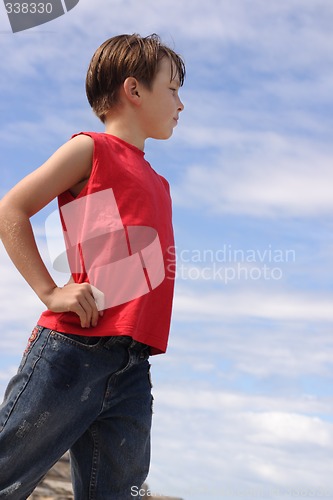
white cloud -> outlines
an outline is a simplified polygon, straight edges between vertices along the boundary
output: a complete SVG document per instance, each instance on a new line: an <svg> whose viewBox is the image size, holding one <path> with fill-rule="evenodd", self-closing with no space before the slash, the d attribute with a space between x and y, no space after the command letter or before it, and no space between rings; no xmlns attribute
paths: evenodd
<svg viewBox="0 0 333 500"><path fill-rule="evenodd" d="M249 440L254 443L264 443L275 446L293 446L297 444L302 447L314 446L327 447L332 446L333 432L333 425L325 423L319 417L311 417L294 413L276 412L266 412L262 413L249 412L245 416L249 430L251 433Z"/></svg>
<svg viewBox="0 0 333 500"><path fill-rule="evenodd" d="M234 289L226 289L222 291L215 291L193 290L193 288L179 286L175 302L174 310L178 320L196 320L215 321L230 317L278 319L311 320L333 321L333 315L331 294L303 292L298 292L294 290L286 291L275 291L271 289L253 290L249 288Z"/></svg>
<svg viewBox="0 0 333 500"><path fill-rule="evenodd" d="M204 128L194 129L190 139L191 143L196 141L204 147L220 144L219 156L213 165L196 163L189 166L179 184L173 190L174 201L180 205L199 207L213 214L240 214L250 216L270 217L291 216L317 216L331 213L333 205L330 187L333 181L333 175L331 167L333 152L320 150L320 145L303 139L270 133L236 132Z"/></svg>
<svg viewBox="0 0 333 500"><path fill-rule="evenodd" d="M237 491L242 491L245 498L275 498L271 493L275 487L276 497L280 498L283 490L286 498L287 488L298 488L331 491L329 470L333 460L323 461L332 444L333 436L333 424L314 416L300 414L294 409L301 406L303 410L311 411L311 403L297 399L291 401L275 398L259 398L225 393L215 390L202 389L200 385L184 386L179 384L178 388L162 386L156 392L156 411L153 438L153 463L150 479L153 488L163 485L164 491L194 500L205 498L219 499L223 498L234 499ZM262 495L251 495L255 490Z"/></svg>
<svg viewBox="0 0 333 500"><path fill-rule="evenodd" d="M6 38L7 50L1 62L11 75L36 75L39 64L45 66L46 71L51 74L51 69L61 59L66 72L60 70L63 80L77 72L86 56L81 55L87 50L91 53L103 39L116 33L140 31L143 35L156 31L161 33L167 42L182 47L195 56L205 56L205 60L214 60L217 56L224 58L228 45L242 48L246 56L241 59L244 64L247 60L265 69L274 70L286 66L292 70L312 64L319 64L332 58L330 47L332 36L329 20L332 15L332 5L325 0L315 1L292 0L287 3L253 1L250 7L245 1L209 0L204 4L198 0L192 0L190 9L187 3L180 3L174 0L156 2L152 0L139 4L133 0L128 0L125 7L122 1L114 0L109 8L103 0L98 0L93 3L81 0L76 8L69 13L46 25L15 35L10 34L8 21L4 15L1 19L1 29L9 32L2 32L1 36ZM53 78L59 78L58 71ZM78 48L82 49L78 57Z"/></svg>
<svg viewBox="0 0 333 500"><path fill-rule="evenodd" d="M287 321L280 319L269 321L255 321L235 316L234 318L226 317L216 324L205 321L198 322L195 329L190 322L184 327L177 320L174 324L170 342L171 350L169 364L185 367L190 376L218 380L227 386L245 378L250 383L262 388L270 387L270 381L274 380L274 391L300 391L297 380L304 379L303 390L308 393L314 393L311 385L307 388L306 380L312 377L321 377L321 385L323 392L330 389L332 373L333 342L331 336L331 323L299 321ZM163 376L168 377L167 372Z"/></svg>

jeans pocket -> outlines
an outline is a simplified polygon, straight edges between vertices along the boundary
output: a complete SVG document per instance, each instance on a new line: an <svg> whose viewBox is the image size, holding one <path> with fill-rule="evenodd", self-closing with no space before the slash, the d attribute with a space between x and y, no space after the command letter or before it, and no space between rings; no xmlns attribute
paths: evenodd
<svg viewBox="0 0 333 500"><path fill-rule="evenodd" d="M27 345L23 353L22 359L18 369L19 373L23 368L27 360L28 356L32 349L34 345L37 341L43 328L44 327L42 327L38 325L34 327L28 340Z"/></svg>
<svg viewBox="0 0 333 500"><path fill-rule="evenodd" d="M55 331L51 329L51 337L54 337L61 341L68 342L73 345L76 345L81 348L90 349L96 347L98 347L100 343L104 341L107 337L93 336L88 336L69 334Z"/></svg>

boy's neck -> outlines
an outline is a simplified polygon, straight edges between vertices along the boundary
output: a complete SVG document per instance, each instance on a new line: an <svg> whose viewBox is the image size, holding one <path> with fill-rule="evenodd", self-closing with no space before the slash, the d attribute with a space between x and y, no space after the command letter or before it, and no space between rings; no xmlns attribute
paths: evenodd
<svg viewBox="0 0 333 500"><path fill-rule="evenodd" d="M109 118L111 117L107 117L105 124L105 133L115 136L132 145L143 151L144 151L145 139L140 132L139 128L135 122L127 119L123 119L121 116Z"/></svg>

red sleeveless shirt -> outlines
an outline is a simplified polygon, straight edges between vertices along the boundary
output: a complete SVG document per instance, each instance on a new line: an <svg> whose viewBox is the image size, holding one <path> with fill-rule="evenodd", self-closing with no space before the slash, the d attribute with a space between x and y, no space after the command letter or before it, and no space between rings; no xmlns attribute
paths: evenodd
<svg viewBox="0 0 333 500"><path fill-rule="evenodd" d="M64 333L95 336L127 335L150 346L152 354L166 352L170 326L175 274L174 244L171 200L168 182L154 171L144 157L143 151L114 136L104 133L84 132L94 140L94 148L92 170L88 182L76 198L68 191L59 195L58 202L70 270L76 283L88 282L96 288L103 300L98 308L105 310L96 327L82 329L79 318L74 312L56 313L46 310L41 316L38 323L42 326Z"/></svg>

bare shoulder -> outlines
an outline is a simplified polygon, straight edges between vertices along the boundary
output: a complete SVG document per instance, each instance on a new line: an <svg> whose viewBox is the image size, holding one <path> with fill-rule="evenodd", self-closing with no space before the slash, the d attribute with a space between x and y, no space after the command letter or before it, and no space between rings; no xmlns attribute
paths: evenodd
<svg viewBox="0 0 333 500"><path fill-rule="evenodd" d="M93 153L94 147L94 142L91 136L81 134L74 137L64 144L56 151L55 155L62 156L66 159L70 156L72 160L86 160L87 163L92 160Z"/></svg>
<svg viewBox="0 0 333 500"><path fill-rule="evenodd" d="M93 138L89 135L83 134L79 134L77 135L76 135L68 141L65 145L69 145L74 148L78 149L92 152L94 147L94 142Z"/></svg>
<svg viewBox="0 0 333 500"><path fill-rule="evenodd" d="M51 157L47 159L45 163L19 182L5 197L3 201L10 206L15 206L30 216L34 214L46 205L53 199L61 193L67 190L71 190L75 191L81 188L90 176L92 165L94 142L90 136L84 135L78 135L68 141L53 153Z"/></svg>
<svg viewBox="0 0 333 500"><path fill-rule="evenodd" d="M71 164L71 170L79 172L77 177L76 175L76 180L80 182L89 178L92 166L93 153L94 147L94 140L90 136L81 134L74 137L67 142L57 151L59 157L58 159L60 165L62 162Z"/></svg>
<svg viewBox="0 0 333 500"><path fill-rule="evenodd" d="M74 137L65 145L68 149L68 153L72 155L72 163L78 165L79 171L81 172L81 176L76 183L69 187L69 189L74 196L76 197L80 192L83 188L88 180L91 172L92 166L94 145L94 141L90 135L81 134Z"/></svg>

